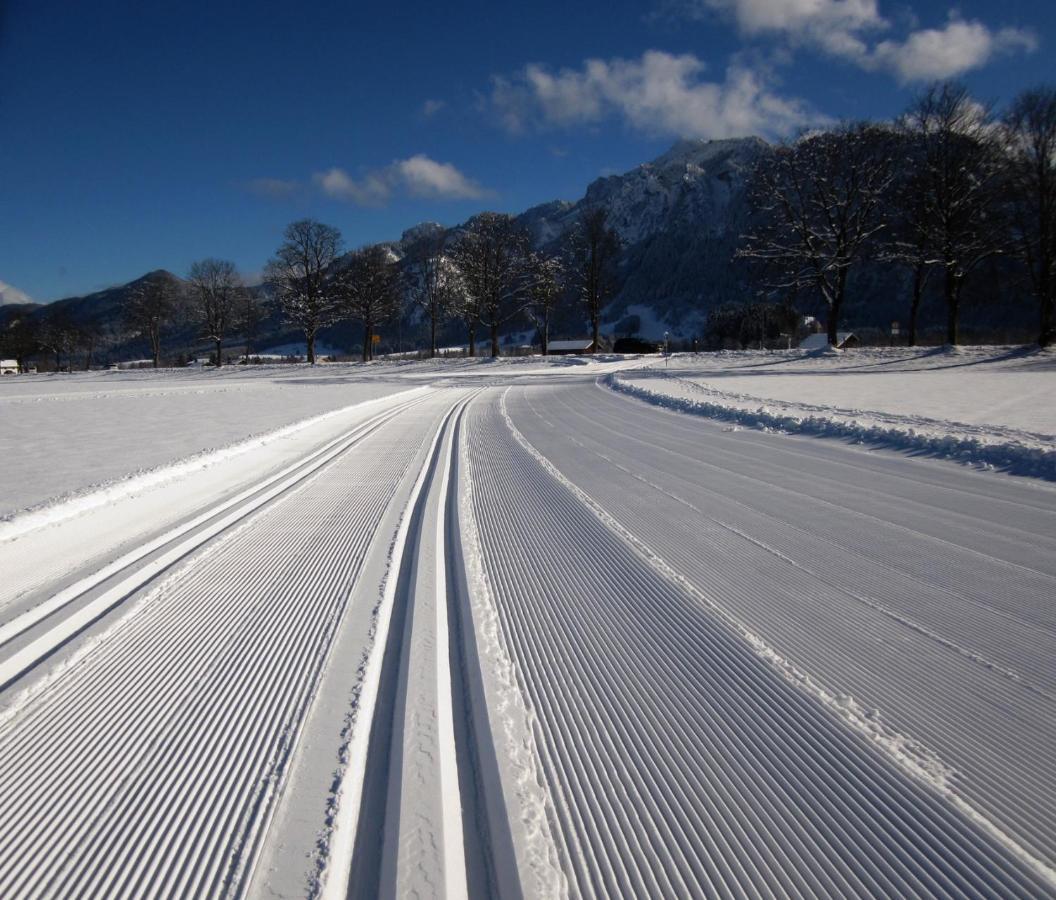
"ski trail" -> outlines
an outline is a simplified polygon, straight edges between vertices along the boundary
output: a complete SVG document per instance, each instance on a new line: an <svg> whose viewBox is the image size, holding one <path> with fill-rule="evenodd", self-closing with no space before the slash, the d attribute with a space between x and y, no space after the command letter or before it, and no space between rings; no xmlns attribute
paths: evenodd
<svg viewBox="0 0 1056 900"><path fill-rule="evenodd" d="M554 799L557 827L569 849L570 892L575 895L850 894L895 895L954 893L1030 896L1048 883L886 756L874 742L850 728L830 708L783 676L736 630L627 546L626 536L615 532L515 439L497 401L472 419L474 472L479 477L477 514L488 575L524 690L538 713L539 756Z"/></svg>
<svg viewBox="0 0 1056 900"><path fill-rule="evenodd" d="M382 513L422 446L432 415L390 418L348 453L339 456L229 530L79 653L77 662L45 681L0 726L0 894L5 896L74 895L225 895L241 893L335 635ZM450 408L449 397L427 400L436 416Z"/></svg>

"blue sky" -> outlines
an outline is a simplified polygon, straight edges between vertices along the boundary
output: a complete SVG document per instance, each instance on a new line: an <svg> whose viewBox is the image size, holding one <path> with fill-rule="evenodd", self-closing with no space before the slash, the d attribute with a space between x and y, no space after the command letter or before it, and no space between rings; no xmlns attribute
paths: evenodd
<svg viewBox="0 0 1056 900"><path fill-rule="evenodd" d="M484 207L514 212L556 197L576 199L598 175L628 169L663 152L680 135L718 138L758 132L771 139L841 117L889 117L899 112L928 79L959 76L982 99L1002 103L1026 86L1056 81L1056 4L1031 0L890 3L885 0L657 0L653 3L608 2L419 4L181 2L0 2L0 280L42 302L122 283L156 267L184 273L195 258L217 256L234 260L250 279L262 268L289 220L309 215L340 227L349 247L394 237L421 220L455 223Z"/></svg>

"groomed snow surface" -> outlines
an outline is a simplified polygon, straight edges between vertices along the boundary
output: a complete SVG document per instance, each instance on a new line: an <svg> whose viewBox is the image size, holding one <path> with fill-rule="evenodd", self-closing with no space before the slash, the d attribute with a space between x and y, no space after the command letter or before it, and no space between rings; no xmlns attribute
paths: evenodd
<svg viewBox="0 0 1056 900"><path fill-rule="evenodd" d="M1021 350L949 351L884 350L813 356L788 353L417 362L14 378L0 383L5 458L0 543L0 896L501 897L620 896L1056 896L1056 506L1052 356Z"/></svg>

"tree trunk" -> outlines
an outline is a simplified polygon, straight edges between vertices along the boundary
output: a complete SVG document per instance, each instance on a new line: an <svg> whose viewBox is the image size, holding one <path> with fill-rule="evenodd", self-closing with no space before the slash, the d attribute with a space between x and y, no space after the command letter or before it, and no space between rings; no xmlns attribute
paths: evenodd
<svg viewBox="0 0 1056 900"><path fill-rule="evenodd" d="M498 325L493 323L490 327L491 343L491 356L494 358L499 356L499 338Z"/></svg>
<svg viewBox="0 0 1056 900"><path fill-rule="evenodd" d="M310 331L306 331L306 340L307 360L309 364L314 365L316 361L315 354L315 330Z"/></svg>
<svg viewBox="0 0 1056 900"><path fill-rule="evenodd" d="M923 294L924 276L924 265L918 263L914 271L913 293L912 293L908 332L908 346L917 347L917 333L919 310Z"/></svg>
<svg viewBox="0 0 1056 900"><path fill-rule="evenodd" d="M549 314L544 314L542 322L541 334L542 340L542 356L548 356L549 331Z"/></svg>
<svg viewBox="0 0 1056 900"><path fill-rule="evenodd" d="M600 310L595 302L592 308L591 313L592 336L593 342L592 353L597 353L599 349L600 333Z"/></svg>
<svg viewBox="0 0 1056 900"><path fill-rule="evenodd" d="M430 315L430 358L436 358L437 354L436 329L436 315L435 312Z"/></svg>
<svg viewBox="0 0 1056 900"><path fill-rule="evenodd" d="M222 341L218 340L216 342L216 367L218 368L222 367L223 363L222 350Z"/></svg>
<svg viewBox="0 0 1056 900"><path fill-rule="evenodd" d="M469 357L476 357L476 329L472 325L469 329L468 334L469 341L468 352Z"/></svg>
<svg viewBox="0 0 1056 900"><path fill-rule="evenodd" d="M1040 315L1038 345L1044 348L1050 346L1056 338L1054 332L1054 287L1051 277L1047 272L1043 272L1040 282Z"/></svg>
<svg viewBox="0 0 1056 900"><path fill-rule="evenodd" d="M947 270L946 274L944 290L947 309L947 344L951 346L957 346L959 342L959 311L960 277Z"/></svg>

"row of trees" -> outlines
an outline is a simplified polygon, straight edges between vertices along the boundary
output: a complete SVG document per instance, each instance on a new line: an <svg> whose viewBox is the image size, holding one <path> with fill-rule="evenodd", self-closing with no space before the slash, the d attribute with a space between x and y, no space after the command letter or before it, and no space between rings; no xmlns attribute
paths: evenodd
<svg viewBox="0 0 1056 900"><path fill-rule="evenodd" d="M862 121L802 137L762 159L750 184L755 226L746 235L737 256L757 263L764 290L812 294L825 302L829 341L834 344L852 272L866 261L894 263L910 272L909 344L916 344L921 301L930 278L939 276L945 305L947 343L957 344L964 284L985 260L1003 256L1017 262L1039 307L1038 341L1043 347L1053 342L1056 292L1056 89L1044 88L1023 92L1000 119L971 98L962 86L947 82L930 87L892 126Z"/></svg>
<svg viewBox="0 0 1056 900"><path fill-rule="evenodd" d="M455 235L438 226L421 230L401 259L388 244L373 244L344 255L341 234L336 228L307 218L293 223L285 230L284 241L266 267L263 290L248 290L231 261L211 258L194 262L182 281L159 271L141 279L122 296L120 329L109 333L94 320L77 320L64 305L41 314L16 317L0 338L22 366L28 357L41 352L54 353L56 368L71 367L74 351L84 349L85 367L91 367L94 348L133 338L147 345L154 367L161 365L165 342L174 330L213 343L215 364L223 366L225 341L241 336L248 357L274 300L285 323L305 335L308 361L314 363L319 332L342 321L358 321L363 331L362 358L372 359L379 326L401 318L412 304L428 324L430 354L436 356L439 336L450 322L460 323L468 337L468 354L476 356L479 333L487 334L492 355L498 355L501 330L520 316L536 326L546 352L552 322L564 304L579 302L597 343L602 310L617 290L618 237L600 208L582 214L548 252L535 249L528 233L513 216L486 211Z"/></svg>
<svg viewBox="0 0 1056 900"><path fill-rule="evenodd" d="M266 281L273 289L285 321L305 334L309 362L314 362L316 338L321 330L346 319L363 325L363 360L370 360L377 327L403 315L406 300L417 306L428 323L431 356L436 356L438 336L447 321L459 321L467 332L469 356L476 356L478 334L483 330L489 338L492 356L498 356L501 329L519 316L526 314L538 330L546 354L551 324L560 305L578 299L583 305L596 343L599 339L601 311L617 290L618 236L608 223L603 209L588 210L568 229L551 252L534 249L529 233L510 215L491 212L480 213L456 236L437 226L414 238L401 261L386 244L370 245L343 257L341 235L336 228L308 219L294 222L285 230L284 241L266 268Z"/></svg>

